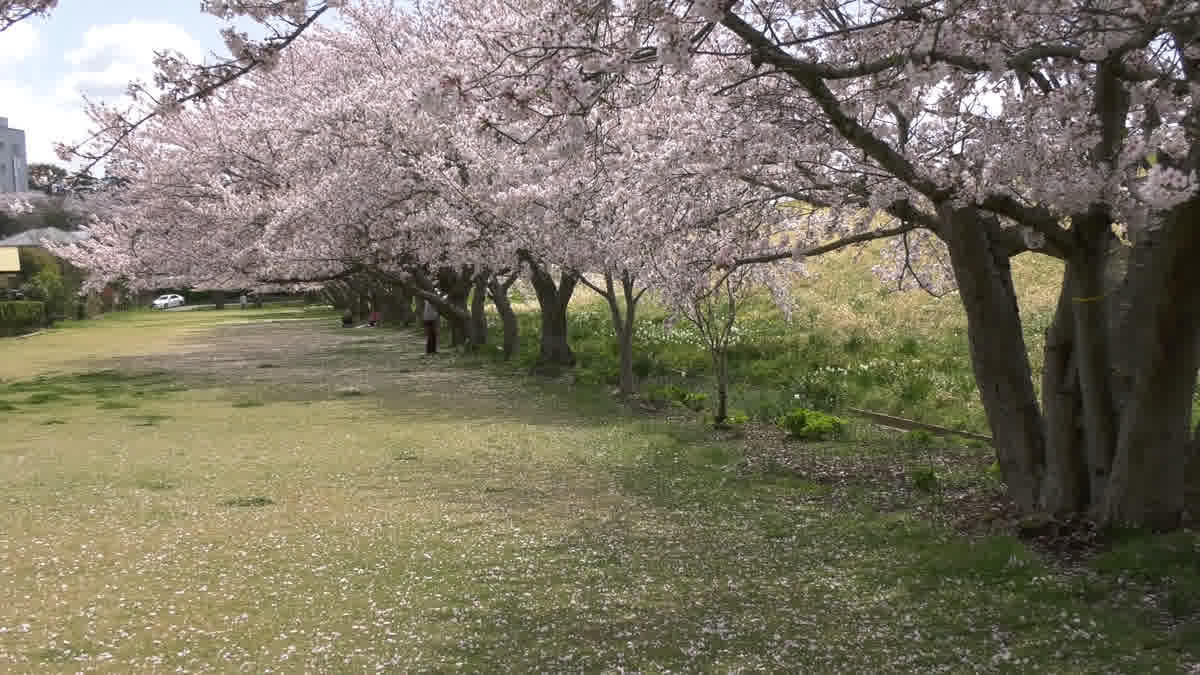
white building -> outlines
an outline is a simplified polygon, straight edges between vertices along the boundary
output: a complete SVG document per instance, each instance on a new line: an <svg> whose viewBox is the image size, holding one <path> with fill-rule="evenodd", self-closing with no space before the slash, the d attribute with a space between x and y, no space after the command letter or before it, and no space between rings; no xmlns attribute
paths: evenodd
<svg viewBox="0 0 1200 675"><path fill-rule="evenodd" d="M0 116L0 193L24 192L28 190L28 170L26 162L26 146L25 131L9 128L7 118Z"/></svg>

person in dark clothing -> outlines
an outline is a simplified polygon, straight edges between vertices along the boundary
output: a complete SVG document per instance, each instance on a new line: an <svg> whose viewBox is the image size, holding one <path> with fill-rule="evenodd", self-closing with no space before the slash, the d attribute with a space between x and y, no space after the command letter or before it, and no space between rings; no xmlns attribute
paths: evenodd
<svg viewBox="0 0 1200 675"><path fill-rule="evenodd" d="M423 316L426 338L426 354L435 354L437 350L438 327L440 316L436 307L427 300L424 304Z"/></svg>
<svg viewBox="0 0 1200 675"><path fill-rule="evenodd" d="M342 318L342 327L352 327L354 322L353 315L348 309Z"/></svg>

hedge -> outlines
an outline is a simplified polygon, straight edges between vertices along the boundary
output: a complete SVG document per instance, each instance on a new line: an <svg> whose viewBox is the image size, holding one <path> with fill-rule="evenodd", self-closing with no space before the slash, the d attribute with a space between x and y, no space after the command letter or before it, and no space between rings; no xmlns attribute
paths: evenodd
<svg viewBox="0 0 1200 675"><path fill-rule="evenodd" d="M18 335L36 330L45 324L45 306L43 302L35 301L0 301L0 337L5 337Z"/></svg>

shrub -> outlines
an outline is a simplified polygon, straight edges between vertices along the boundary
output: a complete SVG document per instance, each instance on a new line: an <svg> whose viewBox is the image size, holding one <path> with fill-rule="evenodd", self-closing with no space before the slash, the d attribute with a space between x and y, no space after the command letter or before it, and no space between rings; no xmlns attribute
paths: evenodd
<svg viewBox="0 0 1200 675"><path fill-rule="evenodd" d="M695 411L699 411L704 408L709 397L707 393L691 392L676 385L668 385L650 390L647 396L650 400L656 402L672 402Z"/></svg>
<svg viewBox="0 0 1200 675"><path fill-rule="evenodd" d="M732 396L741 403L742 407L746 409L749 417L763 423L773 423L790 410L795 404L792 397L783 392L756 387L747 389L738 389Z"/></svg>
<svg viewBox="0 0 1200 675"><path fill-rule="evenodd" d="M797 408L787 413L778 420L777 424L795 438L813 440L838 438L844 435L847 425L845 419L817 411L801 408Z"/></svg>
<svg viewBox="0 0 1200 675"><path fill-rule="evenodd" d="M71 299L77 295L82 282L82 272L45 250L32 247L21 247L19 251L22 273L22 290L29 299L45 302L45 314L50 317L69 315Z"/></svg>
<svg viewBox="0 0 1200 675"><path fill-rule="evenodd" d="M709 397L707 393L694 393L688 392L680 402L684 406L694 411L699 411L704 408Z"/></svg>
<svg viewBox="0 0 1200 675"><path fill-rule="evenodd" d="M925 493L932 493L938 490L940 483L939 477L933 468L929 467L919 467L911 470L909 473L914 487L918 490Z"/></svg>
<svg viewBox="0 0 1200 675"><path fill-rule="evenodd" d="M934 437L931 432L924 430L912 430L903 434L901 438L902 445L911 450L923 450L928 448L934 443Z"/></svg>
<svg viewBox="0 0 1200 675"><path fill-rule="evenodd" d="M792 383L795 399L800 403L809 407L827 411L836 409L845 403L848 393L845 380L847 373L845 368L834 366L826 366L806 372Z"/></svg>
<svg viewBox="0 0 1200 675"><path fill-rule="evenodd" d="M44 324L46 315L44 302L36 301L9 301L0 303L0 337L14 336L33 331Z"/></svg>
<svg viewBox="0 0 1200 675"><path fill-rule="evenodd" d="M925 400L933 393L935 386L933 381L926 375L917 374L907 378L901 385L897 397L900 402L911 405Z"/></svg>

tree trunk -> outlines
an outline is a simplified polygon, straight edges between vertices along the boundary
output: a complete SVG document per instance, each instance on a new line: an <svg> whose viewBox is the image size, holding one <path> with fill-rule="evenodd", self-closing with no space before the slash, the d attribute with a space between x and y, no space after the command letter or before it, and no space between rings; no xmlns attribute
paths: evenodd
<svg viewBox="0 0 1200 675"><path fill-rule="evenodd" d="M713 353L716 382L717 396L714 419L714 427L719 429L727 427L728 371L728 364L727 353L725 349L720 349Z"/></svg>
<svg viewBox="0 0 1200 675"><path fill-rule="evenodd" d="M1103 503L1109 479L1115 446L1115 426L1109 343L1109 324L1107 312L1105 272L1111 234L1111 222L1101 214L1073 219L1072 233L1075 237L1075 251L1067 265L1063 286L1069 297L1060 297L1060 303L1071 301L1070 314L1073 318L1074 340L1073 352L1082 409L1082 424L1087 473L1086 503L1096 506Z"/></svg>
<svg viewBox="0 0 1200 675"><path fill-rule="evenodd" d="M213 300L215 309L219 310L223 310L225 307L225 296L224 291L213 291Z"/></svg>
<svg viewBox="0 0 1200 675"><path fill-rule="evenodd" d="M355 307L356 316L364 320L370 313L371 309L371 299L369 293L365 290L361 290L356 298Z"/></svg>
<svg viewBox="0 0 1200 675"><path fill-rule="evenodd" d="M943 207L940 214L943 222L942 240L947 244L961 299L967 316L969 346L974 373L993 438L1001 473L1010 495L1020 509L1030 512L1039 505L1039 490L1045 468L1045 445L1043 422L1032 383L1032 376L1007 254L998 250L975 212L970 209L952 210Z"/></svg>
<svg viewBox="0 0 1200 675"><path fill-rule="evenodd" d="M471 297L471 311L469 349L477 352L487 344L487 336L488 330L486 314L487 284L491 276L489 272L482 272L476 276Z"/></svg>
<svg viewBox="0 0 1200 675"><path fill-rule="evenodd" d="M393 300L391 311L395 315L395 319L401 326L409 326L413 324L416 319L413 308L413 298L412 294L408 289L401 286L395 289L392 296Z"/></svg>
<svg viewBox="0 0 1200 675"><path fill-rule="evenodd" d="M1200 423L1197 423L1187 455L1185 469L1185 507L1194 520L1200 518Z"/></svg>
<svg viewBox="0 0 1200 675"><path fill-rule="evenodd" d="M636 395L638 388L637 380L633 369L634 351L633 343L634 335L634 325L631 319L632 309L626 312L624 328L617 333L619 354L619 367L618 386L621 396L631 396Z"/></svg>
<svg viewBox="0 0 1200 675"><path fill-rule="evenodd" d="M468 320L453 313L447 313L442 316L449 326L451 339L450 344L451 347L457 347L465 345L468 340L469 331Z"/></svg>
<svg viewBox="0 0 1200 675"><path fill-rule="evenodd" d="M468 307L468 294L458 289L452 289L447 295L446 300L453 308L462 312L442 312L443 316L449 325L451 336L450 346L454 347L463 346L468 340L469 332Z"/></svg>
<svg viewBox="0 0 1200 675"><path fill-rule="evenodd" d="M1046 332L1042 385L1042 395L1046 428L1046 470L1041 491L1041 508L1056 514L1078 513L1087 509L1090 501L1087 463L1082 451L1081 402L1076 354L1074 347L1075 323L1072 313L1068 275L1065 271L1055 317Z"/></svg>
<svg viewBox="0 0 1200 675"><path fill-rule="evenodd" d="M635 278L627 271L623 271L621 277L621 285L625 308L622 312L621 301L618 297L611 273L605 272L605 288L602 294L608 304L613 327L618 342L619 364L618 386L620 395L626 397L636 394L637 384L633 366L636 306L640 296L635 290Z"/></svg>
<svg viewBox="0 0 1200 675"><path fill-rule="evenodd" d="M1184 509L1184 467L1193 432L1190 422L1200 356L1200 277L1200 229L1194 225L1200 214L1200 199L1194 199L1165 214L1162 225L1135 245L1128 278L1135 304L1125 327L1124 347L1135 356L1132 394L1122 411L1112 476L1103 513L1108 524L1142 526L1160 530L1178 528Z"/></svg>
<svg viewBox="0 0 1200 675"><path fill-rule="evenodd" d="M509 361L519 351L519 324L508 295L509 288L516 279L515 275L503 283L494 277L489 281L488 286L494 305L501 319L503 335L502 351L505 361Z"/></svg>
<svg viewBox="0 0 1200 675"><path fill-rule="evenodd" d="M534 369L549 374L553 374L563 367L569 368L574 366L576 362L575 356L568 343L568 304L577 282L577 276L573 273L563 271L557 284L549 273L539 264L530 262L531 280L540 306L541 330L539 355Z"/></svg>
<svg viewBox="0 0 1200 675"><path fill-rule="evenodd" d="M470 265L459 268L445 267L438 270L438 283L444 294L445 301L454 311L441 311L450 328L451 337L450 346L455 347L466 345L470 334L470 315L468 307L468 300L474 276L473 269Z"/></svg>

